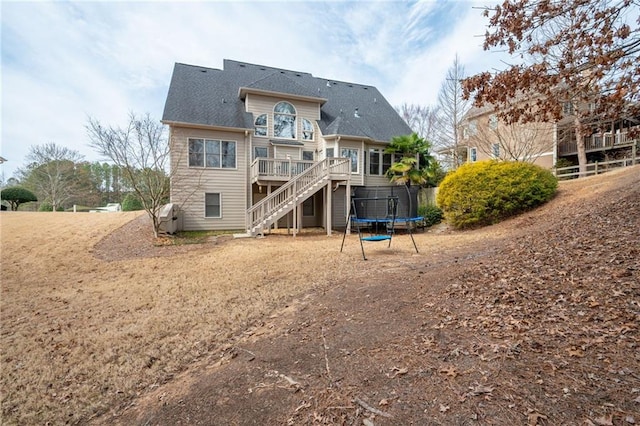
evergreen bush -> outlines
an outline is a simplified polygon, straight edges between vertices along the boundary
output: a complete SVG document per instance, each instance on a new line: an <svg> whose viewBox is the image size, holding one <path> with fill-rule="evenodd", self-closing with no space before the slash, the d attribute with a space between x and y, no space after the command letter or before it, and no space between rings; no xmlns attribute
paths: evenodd
<svg viewBox="0 0 640 426"><path fill-rule="evenodd" d="M53 206L50 202L46 201L41 203L38 209L38 211L43 212L53 212ZM59 206L57 210L58 211L64 211L64 208L60 206Z"/></svg>
<svg viewBox="0 0 640 426"><path fill-rule="evenodd" d="M557 178L549 171L531 163L513 162L482 161L463 165L454 172L446 176L439 188L437 199L438 205L443 209L445 218L455 228L467 228L492 224L509 217L543 204L554 196L557 189Z"/></svg>
<svg viewBox="0 0 640 426"><path fill-rule="evenodd" d="M144 208L140 200L135 194L129 193L124 198L122 202L122 211L132 211L143 210Z"/></svg>
<svg viewBox="0 0 640 426"><path fill-rule="evenodd" d="M24 203L37 201L36 195L32 192L22 187L16 186L8 187L0 191L0 198L10 204L11 210L18 210L19 205Z"/></svg>
<svg viewBox="0 0 640 426"><path fill-rule="evenodd" d="M423 205L418 207L418 215L424 218L423 220L425 227L430 227L437 224L441 222L444 217L443 211L438 206L432 205Z"/></svg>

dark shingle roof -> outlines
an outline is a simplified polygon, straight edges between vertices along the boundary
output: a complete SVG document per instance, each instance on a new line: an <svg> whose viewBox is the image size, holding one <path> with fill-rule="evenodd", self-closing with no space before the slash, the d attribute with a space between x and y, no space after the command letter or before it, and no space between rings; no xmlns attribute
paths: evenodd
<svg viewBox="0 0 640 426"><path fill-rule="evenodd" d="M317 99L321 106L321 117L318 124L323 135L334 135L363 137L378 141L389 141L392 137L412 133L410 128L375 87L353 83L340 82L314 77L310 74L228 60L224 60L224 70L175 63L162 121L248 129L253 129L253 115L245 112L244 100L240 90L257 90L283 94L283 100L289 95Z"/></svg>

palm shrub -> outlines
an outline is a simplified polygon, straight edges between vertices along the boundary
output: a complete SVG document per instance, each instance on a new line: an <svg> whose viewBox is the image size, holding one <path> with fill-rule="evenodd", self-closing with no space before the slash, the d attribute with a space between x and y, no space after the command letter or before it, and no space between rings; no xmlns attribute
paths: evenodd
<svg viewBox="0 0 640 426"><path fill-rule="evenodd" d="M506 218L531 209L546 202L554 196L557 189L557 179L550 171L527 162L509 162L483 161L464 165L445 177L440 186L437 196L437 204L443 209L445 218L455 228L466 228L486 225L495 223Z"/></svg>

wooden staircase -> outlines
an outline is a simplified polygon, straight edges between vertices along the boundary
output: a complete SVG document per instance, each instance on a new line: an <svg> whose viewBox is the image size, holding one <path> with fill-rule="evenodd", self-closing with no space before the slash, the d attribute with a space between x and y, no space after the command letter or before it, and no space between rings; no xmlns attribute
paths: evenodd
<svg viewBox="0 0 640 426"><path fill-rule="evenodd" d="M275 222L293 210L295 206L302 203L334 179L345 180L350 179L350 159L344 158L328 158L317 163L281 186L275 191L251 207L247 212L247 235L254 236L263 234Z"/></svg>

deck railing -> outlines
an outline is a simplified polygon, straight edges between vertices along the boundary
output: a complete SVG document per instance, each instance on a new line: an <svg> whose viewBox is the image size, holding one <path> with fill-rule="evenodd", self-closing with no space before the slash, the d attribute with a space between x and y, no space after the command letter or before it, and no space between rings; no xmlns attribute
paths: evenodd
<svg viewBox="0 0 640 426"><path fill-rule="evenodd" d="M333 179L350 179L350 159L344 158L327 158L308 167L301 173L295 176L276 190L247 210L247 230L249 234L255 235L292 210L295 204L300 202L312 195L314 187L326 180Z"/></svg>
<svg viewBox="0 0 640 426"><path fill-rule="evenodd" d="M316 163L311 161L283 159L263 158L256 158L251 165L251 179L253 183L262 179L267 180L273 180L286 181L292 179L290 178L302 173Z"/></svg>
<svg viewBox="0 0 640 426"><path fill-rule="evenodd" d="M629 137L629 131L623 130L625 131L613 133L609 132L593 134L584 137L585 145L585 150L588 152L605 150L621 146L630 145L636 140ZM568 155L577 153L577 144L575 140L571 141L561 142L558 147L558 155Z"/></svg>

